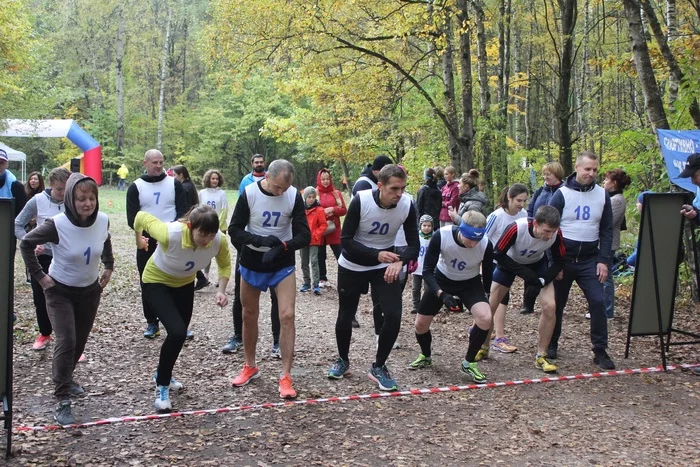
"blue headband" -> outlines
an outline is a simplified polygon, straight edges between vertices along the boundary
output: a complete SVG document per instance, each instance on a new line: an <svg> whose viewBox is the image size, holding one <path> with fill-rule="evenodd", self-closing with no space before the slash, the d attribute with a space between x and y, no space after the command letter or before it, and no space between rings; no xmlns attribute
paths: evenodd
<svg viewBox="0 0 700 467"><path fill-rule="evenodd" d="M462 222L459 227L460 233L466 238L470 240L477 241L481 240L484 236L486 229L484 228L479 228L471 226L464 222Z"/></svg>

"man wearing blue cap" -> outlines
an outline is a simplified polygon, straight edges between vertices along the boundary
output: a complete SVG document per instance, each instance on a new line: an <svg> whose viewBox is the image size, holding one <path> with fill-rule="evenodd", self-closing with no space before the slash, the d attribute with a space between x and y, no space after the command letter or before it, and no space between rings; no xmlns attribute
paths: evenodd
<svg viewBox="0 0 700 467"><path fill-rule="evenodd" d="M498 265L494 272L490 298L492 309L494 313L503 298L510 289L516 275L521 277L526 284L525 295L528 303L533 303L537 298L542 309L538 329L538 339L535 366L547 373L557 372L557 367L548 360L546 353L556 322L556 306L553 281L564 267L563 259L566 253L562 233L559 228L561 216L555 207L545 205L538 208L534 218L521 218L507 226L494 248L494 256ZM551 251L551 266L548 267L547 250Z"/></svg>
<svg viewBox="0 0 700 467"><path fill-rule="evenodd" d="M426 289L421 299L415 323L416 337L422 353L409 365L409 369L425 368L432 365L431 348L432 337L429 326L444 304L452 311L458 311L463 304L470 310L475 320L475 324L469 332L469 343L465 358L461 364L460 370L477 383L485 383L488 379L477 369L476 356L486 339L492 320L487 294L491 287L493 258L493 247L485 233L486 219L479 211L467 211L462 217L462 222L459 226L449 225L441 228L432 235L424 260L423 273Z"/></svg>
<svg viewBox="0 0 700 467"><path fill-rule="evenodd" d="M9 158L5 150L0 149L0 198L15 199L15 216L17 216L22 210L27 201L27 197L22 183L16 179L13 173L7 170L9 163Z"/></svg>
<svg viewBox="0 0 700 467"><path fill-rule="evenodd" d="M690 178L693 184L699 187L693 205L684 205L682 210L680 212L688 219L692 221L694 225L698 224L699 217L700 199L700 153L695 153L688 156L685 168L678 177L685 178ZM691 371L696 375L700 376L700 367L696 367ZM700 254L700 252L696 251L696 255Z"/></svg>

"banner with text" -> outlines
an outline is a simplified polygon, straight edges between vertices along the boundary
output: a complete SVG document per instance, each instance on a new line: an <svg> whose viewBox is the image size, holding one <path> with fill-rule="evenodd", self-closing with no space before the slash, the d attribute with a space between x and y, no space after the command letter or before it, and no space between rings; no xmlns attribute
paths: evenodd
<svg viewBox="0 0 700 467"><path fill-rule="evenodd" d="M697 187L692 183L690 178L679 178L678 176L685 167L686 161L689 154L696 153L700 153L700 130L675 131L669 130L657 130L662 153L671 183L691 192L696 193Z"/></svg>

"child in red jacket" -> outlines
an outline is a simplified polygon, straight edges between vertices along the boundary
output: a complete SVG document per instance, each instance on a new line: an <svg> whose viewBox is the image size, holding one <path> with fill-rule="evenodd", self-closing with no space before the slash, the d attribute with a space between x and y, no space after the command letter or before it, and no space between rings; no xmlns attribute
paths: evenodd
<svg viewBox="0 0 700 467"><path fill-rule="evenodd" d="M327 228L327 222L324 210L316 199L317 197L316 188L309 186L303 190L303 197L306 209L306 216L308 225L311 232L311 241L309 246L300 250L301 258L301 265L304 281L300 291L305 293L311 289L311 284L313 284L313 292L316 296L321 294L321 290L319 286L319 272L318 253L319 247L322 243L324 234ZM309 264L311 267L311 274L309 274Z"/></svg>

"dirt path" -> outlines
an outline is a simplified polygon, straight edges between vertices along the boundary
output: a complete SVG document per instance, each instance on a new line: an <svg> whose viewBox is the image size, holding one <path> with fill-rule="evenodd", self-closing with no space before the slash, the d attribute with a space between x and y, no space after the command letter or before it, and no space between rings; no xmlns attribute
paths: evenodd
<svg viewBox="0 0 700 467"><path fill-rule="evenodd" d="M16 456L9 465L225 465L332 464L465 465L486 464L527 465L596 464L691 465L700 459L700 379L680 370L662 374L639 375L377 400L309 405L93 427L78 430L25 432L15 434ZM145 340L131 232L126 228L123 214L112 214L111 219L118 268L103 300L87 349L88 362L79 365L75 378L88 390L88 396L74 402L75 419L85 422L111 417L151 414L154 395L151 379L163 338ZM281 362L270 358L269 314L261 311L260 378L247 387L234 389L229 384L242 364L242 355L224 355L219 351L232 330L230 307L222 311L214 306L214 287L198 292L192 327L197 337L184 348L174 372L186 385L186 391L172 398L175 410L195 410L279 401L276 384ZM362 327L354 332L351 350L352 377L330 382L324 374L336 354L334 332L338 296L333 288L320 297L298 293L296 361L293 374L300 399L370 393L376 390L365 374L372 360L375 345L368 298L362 299L359 317ZM18 265L16 285L17 326L15 352L15 426L52 424L51 352L35 352L30 347L36 334L30 290ZM399 341L403 347L393 352L388 363L401 389L466 384L458 366L466 348L467 314L440 315L433 328L435 365L430 369L411 373L405 366L419 353L412 328L413 316L405 312ZM543 376L533 365L537 316L521 316L511 309L507 321L510 337L520 350L512 355L497 354L480 366L492 382ZM560 376L595 371L589 348L589 327L582 298L577 290L567 309L560 349ZM656 342L648 337L633 340L631 359L623 360L629 306L621 299L610 328L611 354L620 369L660 365ZM672 348L671 363L693 363L700 360L698 347ZM675 318L686 329L699 329L697 310L682 309ZM516 291L513 302L518 306L521 295ZM404 310L410 301L406 291Z"/></svg>

